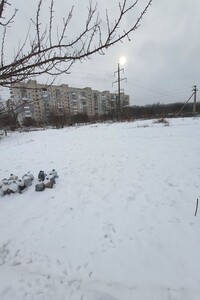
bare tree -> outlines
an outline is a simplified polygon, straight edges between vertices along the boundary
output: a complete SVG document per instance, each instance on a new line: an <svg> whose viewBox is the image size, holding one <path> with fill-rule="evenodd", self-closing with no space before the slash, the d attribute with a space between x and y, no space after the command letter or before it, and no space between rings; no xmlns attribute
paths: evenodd
<svg viewBox="0 0 200 300"><path fill-rule="evenodd" d="M28 30L25 40L14 54L14 58L9 61L6 57L6 41L7 31L14 21L18 10L16 8L10 17L4 17L6 11L9 5L8 0L0 0L0 29L2 29L0 64L0 86L7 86L24 80L28 78L38 76L42 74L57 75L64 73L68 73L73 64L77 61L81 61L92 56L94 53L104 54L105 50L119 42L121 42L126 38L130 39L131 33L137 30L144 15L150 6L153 0L147 0L146 4L140 12L138 17L125 29L124 21L126 16L133 13L133 10L137 10L137 6L141 0L123 0L118 3L119 9L115 20L111 20L107 9L105 12L105 17L101 19L97 3L89 2L88 9L85 25L81 32L72 38L68 38L69 26L74 14L74 6L72 6L66 17L63 20L62 27L58 31L58 26L55 25L54 6L54 0L46 0L49 4L49 14L48 23L45 28L42 23L42 19L41 14L45 0L38 0L38 4L36 12L35 19L29 20L35 30L35 34L33 37ZM107 28L106 35L103 28L105 24Z"/></svg>

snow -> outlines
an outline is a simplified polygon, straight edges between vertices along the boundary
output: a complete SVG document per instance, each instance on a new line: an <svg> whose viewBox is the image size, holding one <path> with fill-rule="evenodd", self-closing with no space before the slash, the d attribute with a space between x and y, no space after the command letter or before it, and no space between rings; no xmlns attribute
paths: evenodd
<svg viewBox="0 0 200 300"><path fill-rule="evenodd" d="M200 293L200 211L195 218L196 201L199 196L200 176L199 154L200 150L200 118L170 119L168 125L155 123L153 120L124 123L102 124L72 127L59 130L50 130L11 134L0 141L0 179L7 177L12 173L21 177L29 170L35 177L33 185L21 194L6 195L0 198L0 300L7 300L141 300L198 300ZM55 168L59 175L53 188L35 193L35 186L39 170L48 172Z"/></svg>

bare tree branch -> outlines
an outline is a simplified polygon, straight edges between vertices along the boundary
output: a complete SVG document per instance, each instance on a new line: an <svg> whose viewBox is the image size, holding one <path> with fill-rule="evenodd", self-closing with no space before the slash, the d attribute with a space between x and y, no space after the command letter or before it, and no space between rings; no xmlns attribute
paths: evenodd
<svg viewBox="0 0 200 300"><path fill-rule="evenodd" d="M12 23L13 23L13 21L15 17L18 10L16 8L15 10L11 17L6 21L5 22L1 21L0 22L0 26L2 26L6 27ZM1 19L5 20L5 18L3 16L3 12L6 6L6 5L10 5L11 4L6 1L8 0L1 0L0 5L0 21Z"/></svg>
<svg viewBox="0 0 200 300"><path fill-rule="evenodd" d="M4 62L4 48L6 33L6 26L4 29L2 42L1 53L1 65L3 68Z"/></svg>
<svg viewBox="0 0 200 300"><path fill-rule="evenodd" d="M53 16L53 11L54 13L53 8L54 2L55 1L51 0L50 10L49 25L49 44L51 48L52 44L52 30Z"/></svg>
<svg viewBox="0 0 200 300"><path fill-rule="evenodd" d="M140 0L129 1L125 0L119 2L119 13L114 23L109 17L107 9L105 15L105 22L107 26L107 34L102 28L103 21L100 17L97 4L89 3L88 11L83 30L76 36L70 39L70 30L69 25L72 19L74 12L74 5L70 10L67 15L63 20L61 32L57 26L57 41L53 38L56 34L55 30L54 18L54 0L50 0L50 9L48 25L43 29L41 17L42 5L45 0L38 0L38 4L37 8L35 21L31 20L36 33L34 37L30 37L30 29L21 47L19 47L14 59L9 62L5 60L4 54L6 45L5 41L6 31L2 37L1 48L0 84L6 86L22 81L28 78L45 74L56 76L64 73L69 74L70 69L75 62L90 58L93 54L98 53L104 55L106 49L117 43L122 42L126 37L130 42L130 36L139 26L144 15L154 0L147 0L147 4L140 13L138 17L128 28L124 28L124 21L126 16L130 15L136 7ZM1 23L3 11L8 4L6 0L0 0L0 26L7 28L13 20L16 14L16 10L11 18L3 24ZM30 44L28 46L28 39Z"/></svg>

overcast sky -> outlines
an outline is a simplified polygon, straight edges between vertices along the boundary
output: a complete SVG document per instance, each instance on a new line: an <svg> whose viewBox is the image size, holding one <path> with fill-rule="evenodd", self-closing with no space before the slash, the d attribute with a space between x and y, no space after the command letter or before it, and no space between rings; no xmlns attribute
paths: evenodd
<svg viewBox="0 0 200 300"><path fill-rule="evenodd" d="M104 56L96 55L89 60L85 61L81 64L77 63L72 69L71 75L65 75L59 78L59 83L65 83L75 87L84 87L89 86L94 89L115 91L118 86L112 87L112 82L116 80L114 73L117 69L117 65L121 56L125 56L128 62L123 66L124 70L123 76L127 78L127 83L122 83L125 93L130 95L130 102L134 105L143 105L157 103L168 103L180 101L185 102L191 94L192 85L200 86L200 0L153 0L153 3L142 21L139 29L130 35L131 41L125 40L123 44L121 43L109 49ZM9 33L9 41L7 41L9 56L12 56L11 51L16 44L18 39L23 39L27 30L30 17L34 17L34 11L38 1L26 0L12 0L12 6L19 9L15 22ZM78 30L80 24L84 19L88 0L79 0L72 1L60 0L56 2L56 21L59 22L71 4L75 3L75 9L73 18L73 25L70 30L70 34L73 34L73 30ZM117 11L117 5L118 1L112 0L101 0L97 3L102 14L107 7L109 9L111 19ZM130 24L140 11L138 10L127 16L126 23ZM38 78L38 82L45 83L46 78ZM140 0L141 7L148 2L144 0ZM3 98L6 95L4 91L0 91Z"/></svg>

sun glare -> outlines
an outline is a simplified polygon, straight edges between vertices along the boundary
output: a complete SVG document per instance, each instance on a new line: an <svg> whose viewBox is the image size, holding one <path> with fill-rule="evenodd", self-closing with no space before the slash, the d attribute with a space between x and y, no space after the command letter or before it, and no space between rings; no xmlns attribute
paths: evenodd
<svg viewBox="0 0 200 300"><path fill-rule="evenodd" d="M121 65L124 65L126 62L126 58L127 57L123 56L119 59L121 60L119 61Z"/></svg>

